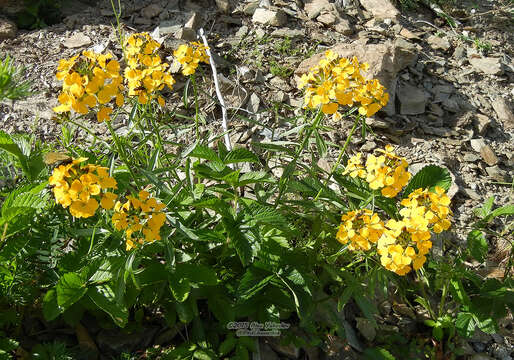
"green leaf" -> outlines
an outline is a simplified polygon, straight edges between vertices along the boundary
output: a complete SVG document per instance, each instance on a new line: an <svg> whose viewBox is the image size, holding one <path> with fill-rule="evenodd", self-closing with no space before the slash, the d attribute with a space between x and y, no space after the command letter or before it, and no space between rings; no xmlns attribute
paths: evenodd
<svg viewBox="0 0 514 360"><path fill-rule="evenodd" d="M184 302L188 298L191 287L188 279L179 276L173 272L168 273L168 277L169 285L171 291L175 299L180 303Z"/></svg>
<svg viewBox="0 0 514 360"><path fill-rule="evenodd" d="M186 324L192 321L195 315L192 307L190 303L191 299L190 297L189 301L181 302L177 302L175 305L176 309L179 319L182 323L186 323Z"/></svg>
<svg viewBox="0 0 514 360"><path fill-rule="evenodd" d="M455 323L456 328L459 333L463 336L467 338L472 337L475 330L477 324L476 317L472 313L466 312L460 312L457 316Z"/></svg>
<svg viewBox="0 0 514 360"><path fill-rule="evenodd" d="M451 286L450 290L452 293L453 297L457 300L467 309L471 304L470 298L469 297L466 292L462 283L460 280L451 280L450 282Z"/></svg>
<svg viewBox="0 0 514 360"><path fill-rule="evenodd" d="M355 292L353 296L357 304L363 313L364 316L369 320L373 322L373 324L376 324L375 320L374 315L378 313L378 310L374 304L363 295L359 292Z"/></svg>
<svg viewBox="0 0 514 360"><path fill-rule="evenodd" d="M252 249L251 245L249 241L235 224L227 228L227 232L229 237L230 245L234 247L243 265L246 266L248 265L252 257Z"/></svg>
<svg viewBox="0 0 514 360"><path fill-rule="evenodd" d="M259 162L259 158L252 152L244 148L239 148L231 150L222 161L226 164L245 162L249 162L254 163Z"/></svg>
<svg viewBox="0 0 514 360"><path fill-rule="evenodd" d="M315 136L315 139L317 147L318 153L319 151L319 156L323 158L326 155L327 151L327 146L325 141L321 136L318 131L316 131L314 132Z"/></svg>
<svg viewBox="0 0 514 360"><path fill-rule="evenodd" d="M482 206L482 207L474 209L474 213L479 217L481 218L485 218L491 211L494 204L495 198L493 195L486 200L484 202Z"/></svg>
<svg viewBox="0 0 514 360"><path fill-rule="evenodd" d="M237 339L229 334L225 340L221 343L218 350L220 355L223 356L228 354L235 348L237 341Z"/></svg>
<svg viewBox="0 0 514 360"><path fill-rule="evenodd" d="M404 190L403 197L406 198L410 193L419 188L423 189L428 188L432 190L437 186L441 187L446 191L450 188L451 184L451 177L449 172L447 169L434 165L428 165L423 168L417 173L412 178Z"/></svg>
<svg viewBox="0 0 514 360"><path fill-rule="evenodd" d="M366 349L363 353L364 357L365 360L396 360L396 358L389 352L385 349L376 347L378 348L370 348Z"/></svg>
<svg viewBox="0 0 514 360"><path fill-rule="evenodd" d="M57 284L57 302L62 311L66 310L70 306L82 298L83 295L87 292L87 288L84 280L79 274L75 273L67 273L62 275Z"/></svg>
<svg viewBox="0 0 514 360"><path fill-rule="evenodd" d="M235 317L235 313L232 305L227 297L223 295L218 292L216 292L209 295L208 300L208 305L209 309L220 323L227 323L231 321L234 321Z"/></svg>
<svg viewBox="0 0 514 360"><path fill-rule="evenodd" d="M237 186L244 186L249 184L258 183L269 182L273 182L271 175L263 171L252 171L240 175L238 181Z"/></svg>
<svg viewBox="0 0 514 360"><path fill-rule="evenodd" d="M216 271L210 267L203 265L199 264L185 263L181 263L176 265L176 275L180 278L188 280L191 283L195 283L201 285L216 285L218 281Z"/></svg>
<svg viewBox="0 0 514 360"><path fill-rule="evenodd" d="M468 233L467 240L467 245L470 252L474 259L480 262L483 262L488 252L488 244L482 231L478 230L473 230Z"/></svg>
<svg viewBox="0 0 514 360"><path fill-rule="evenodd" d="M214 162L222 164L223 163L221 159L219 157L214 150L211 149L207 146L200 144L198 144L189 155L189 156L208 160Z"/></svg>
<svg viewBox="0 0 514 360"><path fill-rule="evenodd" d="M125 327L128 321L128 317L129 313L126 307L122 304L116 301L115 294L111 287L105 284L89 288L87 294L92 301L101 309L110 315L114 322L120 327Z"/></svg>
<svg viewBox="0 0 514 360"><path fill-rule="evenodd" d="M432 331L432 335L436 341L442 341L444 335L444 331L440 324L436 324L433 328Z"/></svg>
<svg viewBox="0 0 514 360"><path fill-rule="evenodd" d="M23 153L19 147L14 141L10 135L5 132L0 130L0 148L8 152L16 157L20 163L22 169L24 173L28 176L30 176L30 171L27 157Z"/></svg>
<svg viewBox="0 0 514 360"><path fill-rule="evenodd" d="M62 311L59 306L57 302L57 293L55 289L50 289L45 295L43 299L43 314L46 321L51 321L58 317Z"/></svg>
<svg viewBox="0 0 514 360"><path fill-rule="evenodd" d="M239 286L237 290L238 297L242 300L246 300L254 296L266 287L266 285L276 276L273 274L269 275L269 273L261 270L254 267L249 267L241 279Z"/></svg>
<svg viewBox="0 0 514 360"><path fill-rule="evenodd" d="M217 359L217 357L215 353L212 350L208 349L199 349L194 352L193 356L195 359L204 360L210 360Z"/></svg>
<svg viewBox="0 0 514 360"><path fill-rule="evenodd" d="M481 220L481 222L486 223L490 221L494 218L500 216L505 216L503 215L509 216L514 215L514 205L506 205L504 206L496 209L490 213Z"/></svg>

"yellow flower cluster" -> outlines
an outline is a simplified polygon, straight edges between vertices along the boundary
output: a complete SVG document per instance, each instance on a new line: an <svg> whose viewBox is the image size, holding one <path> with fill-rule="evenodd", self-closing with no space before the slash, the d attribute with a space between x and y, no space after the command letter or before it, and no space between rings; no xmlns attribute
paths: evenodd
<svg viewBox="0 0 514 360"><path fill-rule="evenodd" d="M174 51L173 55L182 66L182 74L187 76L195 73L199 63L203 62L207 64L209 63L209 58L206 53L207 48L202 44L198 42L191 42L189 45L183 44L179 46L177 50Z"/></svg>
<svg viewBox="0 0 514 360"><path fill-rule="evenodd" d="M350 240L349 249L352 250L371 250L371 243L375 244L382 235L384 231L384 225L383 223L377 214L368 209L362 209L355 211L350 211L342 216L342 222L336 237L341 243L346 244Z"/></svg>
<svg viewBox="0 0 514 360"><path fill-rule="evenodd" d="M363 166L360 153L350 158L343 174L348 174L352 177L358 177L364 179L368 182L371 189L375 190L380 189L383 196L392 198L396 196L408 182L412 175L407 170L408 164L406 160L396 155L392 146L387 145L384 150L377 150L383 154L379 156L369 155L366 160L365 166Z"/></svg>
<svg viewBox="0 0 514 360"><path fill-rule="evenodd" d="M388 103L389 96L384 87L375 79L367 80L362 76L361 71L366 71L370 66L366 63L360 63L356 57L349 59L341 57L331 50L328 50L319 64L311 68L307 74L303 74L299 80L298 89L305 89L304 107L314 109L321 106L321 111L328 115L333 115L333 119L337 120L341 118L339 111L341 106L352 106L357 105L360 114L369 117L373 115Z"/></svg>
<svg viewBox="0 0 514 360"><path fill-rule="evenodd" d="M164 99L156 92L161 90L166 86L171 90L175 81L171 75L165 70L170 66L166 63L163 63L160 56L157 54L160 44L151 38L148 33L138 33L130 36L127 40L125 50L125 55L127 59L127 66L124 71L124 75L128 85L129 92L129 96L137 96L139 103L144 104L148 103L152 99L157 97L158 103L164 107Z"/></svg>
<svg viewBox="0 0 514 360"><path fill-rule="evenodd" d="M110 113L114 110L108 105L114 98L116 106L123 106L124 98L121 92L123 89L123 79L120 74L120 66L119 62L113 59L111 54L97 54L90 51L83 51L81 55L77 55L69 59L62 59L59 63L56 76L58 80L63 80L62 91L58 98L60 105L53 109L56 113L68 112L72 110L80 114L87 114L90 108L93 108L98 105L97 118L99 122L106 120L110 120Z"/></svg>
<svg viewBox="0 0 514 360"><path fill-rule="evenodd" d="M159 202L154 198L145 190L141 190L137 197L131 196L127 196L127 201L123 203L119 201L115 203L114 210L115 212L112 217L112 222L116 230L120 231L124 229L126 237L126 251L130 250L140 244L147 242L152 242L156 240L160 240L160 229L165 222L166 218L165 213L161 211L165 208L165 205Z"/></svg>
<svg viewBox="0 0 514 360"><path fill-rule="evenodd" d="M349 212L343 215L336 238L343 244L350 242L349 250L370 250L373 243L380 257L381 264L387 269L401 275L409 273L412 269L417 270L421 268L426 261L426 255L432 247L431 236L431 231L438 233L448 229L450 225L448 218L451 213L449 199L442 188L436 187L434 192L430 192L426 189L418 189L414 191L405 199L401 201L400 220L390 219L384 224L377 214L367 209L363 209Z"/></svg>
<svg viewBox="0 0 514 360"><path fill-rule="evenodd" d="M117 181L108 175L108 168L90 164L81 165L87 158L73 159L69 164L61 165L55 168L49 179L49 184L53 186L53 191L56 202L60 204L65 208L69 208L71 215L77 218L87 218L94 215L99 206L105 209L111 209L117 197L114 193L102 190L117 188Z"/></svg>

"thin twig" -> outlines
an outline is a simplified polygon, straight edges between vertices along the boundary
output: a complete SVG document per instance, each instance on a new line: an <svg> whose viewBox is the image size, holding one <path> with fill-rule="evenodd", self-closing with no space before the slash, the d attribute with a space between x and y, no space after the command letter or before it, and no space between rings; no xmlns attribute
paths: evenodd
<svg viewBox="0 0 514 360"><path fill-rule="evenodd" d="M199 28L199 34L203 42L206 47L206 54L209 56L209 60L213 74L213 75L217 97L220 103L222 111L222 125L224 133L224 139L227 150L231 151L232 147L228 131L227 118L227 109L219 87L218 77L216 67L212 56L209 47L207 40L205 36L203 28Z"/></svg>

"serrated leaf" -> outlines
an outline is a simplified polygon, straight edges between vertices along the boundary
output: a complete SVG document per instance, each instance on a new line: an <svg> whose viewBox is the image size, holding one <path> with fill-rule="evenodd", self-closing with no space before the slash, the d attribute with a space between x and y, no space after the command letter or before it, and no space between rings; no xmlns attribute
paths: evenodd
<svg viewBox="0 0 514 360"><path fill-rule="evenodd" d="M480 262L483 262L488 252L488 244L482 231L478 230L473 230L468 233L467 240L467 245L470 252L474 259Z"/></svg>
<svg viewBox="0 0 514 360"><path fill-rule="evenodd" d="M174 273L168 273L168 277L169 285L171 291L175 299L180 303L184 302L188 298L191 287L188 279L179 277Z"/></svg>
<svg viewBox="0 0 514 360"><path fill-rule="evenodd" d="M222 163L223 163L216 152L207 146L200 144L198 144L191 152L189 155L191 157L195 157L208 160L213 162Z"/></svg>
<svg viewBox="0 0 514 360"><path fill-rule="evenodd" d="M447 169L434 165L428 165L423 168L417 173L412 178L405 188L403 197L405 198L413 191L419 188L428 188L432 190L437 186L441 187L446 191L450 188L451 184L451 177L449 172Z"/></svg>
<svg viewBox="0 0 514 360"><path fill-rule="evenodd" d="M189 280L190 283L194 283L202 285L208 285L212 286L217 284L218 281L216 272L211 268L207 266L199 264L187 263L182 263L176 265L176 276L185 279Z"/></svg>
<svg viewBox="0 0 514 360"><path fill-rule="evenodd" d="M127 308L122 304L116 301L115 294L111 287L105 284L89 288L87 294L92 301L101 309L110 315L114 322L120 327L125 327L128 321L128 316L129 314Z"/></svg>
<svg viewBox="0 0 514 360"><path fill-rule="evenodd" d="M266 287L269 282L276 276L265 272L253 267L249 267L241 279L239 286L237 290L238 296L241 300L245 300L250 298L254 296Z"/></svg>
<svg viewBox="0 0 514 360"><path fill-rule="evenodd" d="M252 247L248 238L241 231L238 226L238 224L231 220L224 217L223 221L227 233L229 245L235 249L240 259L243 266L247 266L252 258Z"/></svg>
<svg viewBox="0 0 514 360"><path fill-rule="evenodd" d="M455 326L458 332L463 336L467 338L471 337L475 331L476 325L476 320L475 316L471 313L467 312L460 312L457 316L457 318L455 322Z"/></svg>
<svg viewBox="0 0 514 360"><path fill-rule="evenodd" d="M62 275L58 282L57 287L57 302L59 306L63 311L73 304L81 299L83 295L87 292L87 288L84 280L79 274L75 273L67 273Z"/></svg>
<svg viewBox="0 0 514 360"><path fill-rule="evenodd" d="M43 299L43 315L47 321L51 321L57 318L62 311L59 306L57 302L57 293L55 289L50 289L45 295Z"/></svg>
<svg viewBox="0 0 514 360"><path fill-rule="evenodd" d="M259 158L252 152L244 148L239 148L231 150L222 161L226 164L245 162L250 162L252 163L259 162Z"/></svg>

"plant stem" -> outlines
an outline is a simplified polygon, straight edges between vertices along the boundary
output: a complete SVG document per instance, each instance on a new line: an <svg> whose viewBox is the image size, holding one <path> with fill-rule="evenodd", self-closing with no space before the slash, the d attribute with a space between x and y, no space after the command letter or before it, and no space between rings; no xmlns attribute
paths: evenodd
<svg viewBox="0 0 514 360"><path fill-rule="evenodd" d="M292 162L287 165L287 167L291 166L295 166L298 159L303 151L307 146L310 138L313 132L318 126L320 122L324 115L320 108L317 113L311 125L307 130L305 134L302 142L300 146L297 150ZM275 206L277 206L282 197L285 186L292 172L284 174L286 177L284 180L280 179L279 189L279 193L275 202Z"/></svg>
<svg viewBox="0 0 514 360"><path fill-rule="evenodd" d="M419 270L415 272L418 278L418 281L420 285L420 289L424 299L425 299L427 305L427 309L429 313L433 320L435 320L437 319L433 310L431 306L430 301L427 294L425 289L425 285L422 279L421 278L421 273Z"/></svg>
<svg viewBox="0 0 514 360"><path fill-rule="evenodd" d="M198 96L196 83L195 78L195 74L191 74L191 81L193 85L193 90L195 102L195 128L196 140L199 141L199 111Z"/></svg>
<svg viewBox="0 0 514 360"><path fill-rule="evenodd" d="M354 123L352 128L341 150L336 162L333 166L329 175L324 184L322 189L319 190L315 198L314 197L314 201L317 201L322 192L327 186L335 171L339 165L352 137L361 119L361 115L359 114L357 115L356 115Z"/></svg>
<svg viewBox="0 0 514 360"><path fill-rule="evenodd" d="M139 189L142 187L137 178L125 155L124 151L114 130L111 125L110 121L106 121L107 126L115 142L118 152L119 155L122 160L127 167L134 181Z"/></svg>

